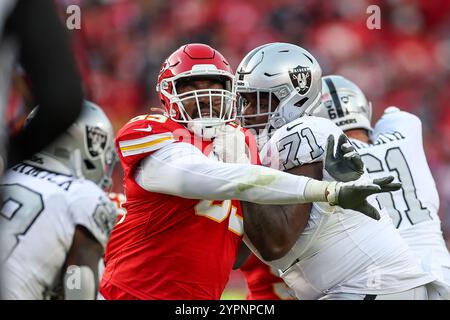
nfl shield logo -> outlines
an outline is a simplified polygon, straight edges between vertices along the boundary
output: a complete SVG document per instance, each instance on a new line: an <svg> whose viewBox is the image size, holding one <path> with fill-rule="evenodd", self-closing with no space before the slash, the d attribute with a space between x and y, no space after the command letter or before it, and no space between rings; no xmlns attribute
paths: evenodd
<svg viewBox="0 0 450 320"><path fill-rule="evenodd" d="M92 157L96 157L104 150L106 145L107 135L104 131L97 127L86 126L86 130L87 144L89 153Z"/></svg>
<svg viewBox="0 0 450 320"><path fill-rule="evenodd" d="M304 95L309 91L311 83L311 72L310 68L306 67L305 67L300 66L300 65L290 70L289 71L289 75L292 83L297 92L301 95Z"/></svg>

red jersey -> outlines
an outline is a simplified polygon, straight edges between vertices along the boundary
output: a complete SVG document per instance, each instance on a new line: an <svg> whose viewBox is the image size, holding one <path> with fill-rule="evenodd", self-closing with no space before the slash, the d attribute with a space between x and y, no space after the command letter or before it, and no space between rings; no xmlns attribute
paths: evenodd
<svg viewBox="0 0 450 320"><path fill-rule="evenodd" d="M105 254L105 269L100 286L100 291L104 297L112 297L107 290L113 285L139 299L219 299L225 287L236 256L243 232L242 214L239 202L234 200L216 201L196 200L146 191L135 182L134 173L140 161L165 145L182 141L198 147L207 156L212 149L211 142L200 141L183 126L162 115L148 115L134 118L119 131L116 138L116 145L125 175L124 186L126 202L123 206L127 212L125 217L113 230Z"/></svg>
<svg viewBox="0 0 450 320"><path fill-rule="evenodd" d="M274 270L269 266L263 262L252 253L249 258L240 269L243 273L246 279L249 292L247 296L247 300L291 300L296 298L291 294L291 290L280 277L278 277L276 270Z"/></svg>

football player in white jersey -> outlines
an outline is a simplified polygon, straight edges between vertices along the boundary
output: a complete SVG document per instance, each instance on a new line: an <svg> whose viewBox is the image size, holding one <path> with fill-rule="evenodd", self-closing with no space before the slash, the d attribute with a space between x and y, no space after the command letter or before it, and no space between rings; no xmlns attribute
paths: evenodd
<svg viewBox="0 0 450 320"><path fill-rule="evenodd" d="M94 103L84 102L82 115L58 140L28 160L18 164L6 171L0 186L3 199L0 209L2 284L2 299L46 299L63 297L67 299L95 299L98 285L97 267L115 220L115 207L103 190L110 186L112 169L115 162L113 127L102 110Z"/></svg>
<svg viewBox="0 0 450 320"><path fill-rule="evenodd" d="M381 218L377 221L360 214L355 211L320 203L286 206L258 207L246 202L244 218L245 241L252 251L269 265L278 269L282 278L295 292L298 299L427 299L426 284L435 279L424 271L392 224L388 214L381 211ZM236 80L237 90L240 94L243 125L249 127L263 127L260 136L269 140L261 146L261 159L263 164L294 174L305 174L326 181L334 181L322 168L322 161L331 150L327 150L327 138L331 133L336 139L343 132L334 123L326 119L308 116L321 102L321 68L313 56L307 51L295 45L283 43L273 43L259 47L248 53L237 69ZM303 219L300 213L310 209L309 219ZM245 214L255 209L259 214ZM366 172L360 180L369 179ZM346 180L345 176L337 179ZM280 211L276 216L273 211Z"/></svg>
<svg viewBox="0 0 450 320"><path fill-rule="evenodd" d="M434 180L429 168L423 147L422 134L422 125L420 119L411 113L405 112L396 107L386 108L383 115L372 129L371 124L371 105L360 88L355 84L342 76L330 75L322 78L323 93L322 98L323 104L315 111L314 115L331 120L345 132L361 155L368 173L374 178L390 174L394 175L402 184L402 189L398 191L381 195L377 197L379 204L387 209L393 223L414 253L420 258L424 269L434 275L438 280L428 286L430 299L450 299L450 256L444 241L438 214L439 204L439 197Z"/></svg>

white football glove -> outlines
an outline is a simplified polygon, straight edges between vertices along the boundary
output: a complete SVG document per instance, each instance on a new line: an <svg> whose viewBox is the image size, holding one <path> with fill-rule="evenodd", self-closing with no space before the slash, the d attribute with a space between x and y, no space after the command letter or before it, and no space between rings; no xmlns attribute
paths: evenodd
<svg viewBox="0 0 450 320"><path fill-rule="evenodd" d="M245 141L245 135L240 126L236 127L230 124L227 124L220 129L218 135L214 138L213 143L213 151L220 160L226 163L235 163L248 164L250 163L249 152L248 147Z"/></svg>

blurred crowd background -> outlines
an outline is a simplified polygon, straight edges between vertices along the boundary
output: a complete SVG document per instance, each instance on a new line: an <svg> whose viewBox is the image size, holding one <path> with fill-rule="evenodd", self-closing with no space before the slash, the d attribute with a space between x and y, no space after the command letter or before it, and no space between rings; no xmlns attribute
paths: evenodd
<svg viewBox="0 0 450 320"><path fill-rule="evenodd" d="M378 119L385 107L395 105L419 116L423 123L424 143L430 166L437 182L441 201L440 214L446 239L450 243L450 123L450 14L450 1L440 0L357 0L187 0L55 0L63 19L67 19L66 7L73 4L81 7L81 29L69 31L74 51L82 76L87 97L103 107L112 120L117 130L133 116L147 113L150 107L160 105L155 90L157 74L164 59L182 44L193 42L207 43L222 52L235 68L245 54L255 47L268 42L288 42L300 45L310 51L320 63L324 74L341 74L356 82L363 90L374 105L374 120ZM369 16L365 9L373 3L381 8L381 30L369 30L365 24ZM121 177L117 173L114 190L121 192ZM240 284L242 280L236 273L229 285ZM10 103L20 105L19 99L13 95Z"/></svg>

